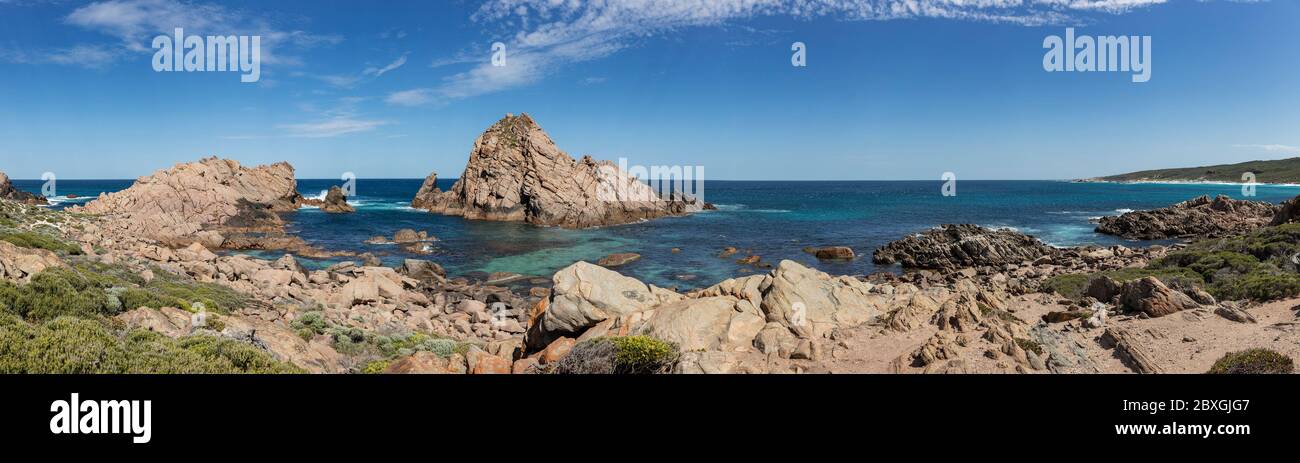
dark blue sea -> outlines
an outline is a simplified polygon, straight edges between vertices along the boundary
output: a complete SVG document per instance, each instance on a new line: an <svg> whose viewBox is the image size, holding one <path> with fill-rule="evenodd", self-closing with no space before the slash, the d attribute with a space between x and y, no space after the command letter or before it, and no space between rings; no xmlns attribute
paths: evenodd
<svg viewBox="0 0 1300 463"><path fill-rule="evenodd" d="M1243 198L1239 185L1074 183L1061 181L960 181L954 197L942 197L939 181L784 182L780 181L707 181L703 197L720 210L683 217L586 230L535 227L523 224L464 220L415 210L408 206L422 179L362 179L357 182L357 196L350 198L358 213L335 215L308 208L286 215L291 232L319 247L377 254L390 266L408 257L430 258L444 265L452 274L474 277L501 271L546 276L578 260L594 261L613 252L638 252L643 258L618 270L656 285L684 288L703 286L744 274L734 260L715 257L724 247L733 246L772 263L789 258L834 274L862 274L886 269L871 264L870 251L890 241L945 223L973 223L991 227L1010 227L1057 246L1122 244L1133 246L1151 243L1129 242L1094 233L1090 219L1134 210L1161 207L1204 194ZM55 209L90 200L100 193L128 188L131 180L59 180ZM402 227L427 231L439 239L432 256L410 256L391 245L368 245L363 242L372 235L390 236ZM853 247L861 257L850 262L821 262L801 251L805 246L843 245ZM1300 194L1300 186L1258 186L1254 200L1278 202ZM331 180L299 180L300 193L313 198L339 182ZM39 193L41 181L16 181L16 187ZM439 187L448 189L455 179L442 179ZM307 262L313 265L329 265L326 261Z"/></svg>

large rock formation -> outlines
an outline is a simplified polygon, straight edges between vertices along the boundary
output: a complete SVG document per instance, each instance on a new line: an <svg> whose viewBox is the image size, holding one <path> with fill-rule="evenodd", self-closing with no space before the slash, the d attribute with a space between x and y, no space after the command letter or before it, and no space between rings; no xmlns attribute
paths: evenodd
<svg viewBox="0 0 1300 463"><path fill-rule="evenodd" d="M113 223L129 228L140 236L165 241L192 235L202 230L223 227L255 231L272 231L282 224L276 212L296 210L299 198L293 167L284 162L252 168L243 167L236 161L211 157L196 162L180 164L139 179L129 188L118 192L102 194L84 206L72 208L73 211L109 216Z"/></svg>
<svg viewBox="0 0 1300 463"><path fill-rule="evenodd" d="M900 263L906 268L933 269L949 270L970 267L1016 264L1058 254L1058 250L1049 246L1030 236L1006 229L994 230L970 224L949 224L889 243L873 252L873 262L886 265Z"/></svg>
<svg viewBox="0 0 1300 463"><path fill-rule="evenodd" d="M17 189L12 185L10 180L4 172L0 172L0 199L5 199L27 204L38 205L47 203L46 199L41 196Z"/></svg>
<svg viewBox="0 0 1300 463"><path fill-rule="evenodd" d="M412 207L472 219L527 222L531 224L577 228L626 223L666 216L681 215L705 209L703 201L674 194L665 199L648 185L628 175L612 163L596 161L587 156L577 161L557 148L548 135L527 114L516 116L508 115L490 127L475 141L466 169L449 191L444 192L436 187L436 174L430 175L413 200Z"/></svg>
<svg viewBox="0 0 1300 463"><path fill-rule="evenodd" d="M1097 232L1133 239L1147 240L1181 238L1217 237L1242 234L1268 225L1279 210L1278 206L1263 202L1236 200L1221 195L1213 199L1202 196L1164 208L1145 211L1138 211L1102 218L1096 228Z"/></svg>
<svg viewBox="0 0 1300 463"><path fill-rule="evenodd" d="M1281 203L1270 224L1273 226L1291 223L1300 220L1300 195Z"/></svg>

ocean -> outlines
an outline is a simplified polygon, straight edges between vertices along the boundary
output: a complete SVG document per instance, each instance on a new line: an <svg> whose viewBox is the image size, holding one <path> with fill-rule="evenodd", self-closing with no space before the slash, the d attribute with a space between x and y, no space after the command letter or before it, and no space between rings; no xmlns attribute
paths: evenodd
<svg viewBox="0 0 1300 463"><path fill-rule="evenodd" d="M1141 246L1157 243L1128 241L1095 233L1090 219L1129 211L1162 207L1203 194L1222 194L1243 200L1241 186L1210 184L1124 184L1053 181L958 181L956 196L942 197L940 181L706 181L702 196L720 209L684 217L664 218L641 223L582 230L537 227L515 223L476 221L427 213L408 207L423 179L359 179L350 202L358 211L352 214L327 214L311 208L285 215L290 232L323 249L374 253L390 266L410 257L437 261L453 275L481 278L494 271L546 276L580 259L592 262L610 253L637 252L642 258L617 271L660 286L685 289L710 285L724 279L763 271L734 261L752 253L773 264L788 258L833 274L861 274L898 268L875 266L870 259L871 251L887 242L946 223L967 223L1016 229L1056 246L1113 245ZM90 201L100 193L126 189L132 180L60 180L52 209ZM432 255L407 255L393 245L371 245L363 242L373 236L390 236L403 227L427 231L438 238ZM860 257L848 262L823 262L801 251L805 246L851 246ZM1258 185L1254 200L1277 202L1300 195L1300 186ZM299 179L299 190L304 196L318 197L338 180ZM39 193L41 180L14 180L15 187ZM728 245L742 251L729 259L716 257ZM334 261L302 259L308 267L324 267ZM440 179L439 186L447 190L456 179Z"/></svg>

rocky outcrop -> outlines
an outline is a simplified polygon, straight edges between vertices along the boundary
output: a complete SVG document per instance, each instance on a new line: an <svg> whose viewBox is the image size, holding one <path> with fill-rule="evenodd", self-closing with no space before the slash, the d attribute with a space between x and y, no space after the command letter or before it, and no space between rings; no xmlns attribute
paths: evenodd
<svg viewBox="0 0 1300 463"><path fill-rule="evenodd" d="M878 264L888 265L899 263L905 268L946 270L982 266L997 266L1030 262L1043 257L1057 255L1058 251L1033 237L1005 229L994 230L970 224L949 224L887 244L873 252L873 261Z"/></svg>
<svg viewBox="0 0 1300 463"><path fill-rule="evenodd" d="M47 204L47 200L42 196L19 190L13 186L10 180L4 172L0 172L0 199L5 199L31 205L40 205Z"/></svg>
<svg viewBox="0 0 1300 463"><path fill-rule="evenodd" d="M1171 289L1154 277L1146 277L1139 280L1125 282L1120 292L1122 306L1131 311L1139 311L1151 317L1160 317L1184 310L1198 308L1199 304L1183 293Z"/></svg>
<svg viewBox="0 0 1300 463"><path fill-rule="evenodd" d="M640 259L641 255L636 253L616 253L604 257L598 260L595 264L608 268L621 266Z"/></svg>
<svg viewBox="0 0 1300 463"><path fill-rule="evenodd" d="M1300 195L1281 203L1276 212L1269 225L1275 226L1295 222L1300 220Z"/></svg>
<svg viewBox="0 0 1300 463"><path fill-rule="evenodd" d="M321 211L328 213L348 213L355 212L355 208L350 205L346 202L346 197L342 189L337 186L332 186L328 191L320 207Z"/></svg>
<svg viewBox="0 0 1300 463"><path fill-rule="evenodd" d="M531 117L525 114L516 117L508 115L487 129L475 142L465 170L448 192L436 188L436 173L429 175L412 202L412 207L438 213L482 220L519 221L539 225L579 228L627 223L667 216L683 215L705 209L703 201L674 195L664 198L648 185L622 171L613 163L596 161L587 156L577 161L557 148L551 139Z"/></svg>
<svg viewBox="0 0 1300 463"><path fill-rule="evenodd" d="M19 247L6 241L0 241L0 280L6 280L25 283L33 276L48 268L63 266L63 263L56 254L48 250Z"/></svg>
<svg viewBox="0 0 1300 463"><path fill-rule="evenodd" d="M1279 210L1278 206L1263 202L1230 199L1226 196L1221 195L1213 199L1202 196L1164 208L1144 211L1135 211L1116 216L1103 217L1096 228L1097 232L1118 236L1129 239L1150 240L1180 238L1195 238L1218 237L1243 234L1270 224Z"/></svg>
<svg viewBox="0 0 1300 463"><path fill-rule="evenodd" d="M139 179L128 189L102 195L83 206L70 208L74 211L108 216L114 224L137 236L168 242L193 235L202 230L223 227L245 230L265 231L278 229L282 223L275 213L296 210L300 196L297 192L293 167L285 162L251 168L243 167L236 161L211 157L196 162L180 164Z"/></svg>

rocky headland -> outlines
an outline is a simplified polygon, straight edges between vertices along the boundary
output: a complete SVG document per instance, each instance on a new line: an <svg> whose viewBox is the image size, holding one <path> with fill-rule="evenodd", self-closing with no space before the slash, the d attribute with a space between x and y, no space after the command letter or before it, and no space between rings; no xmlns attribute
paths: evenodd
<svg viewBox="0 0 1300 463"><path fill-rule="evenodd" d="M1213 199L1202 196L1164 208L1130 212L1117 216L1102 217L1096 228L1097 232L1138 240L1155 240L1181 238L1209 238L1244 234L1270 224L1280 209L1277 205L1256 201L1236 200L1220 195Z"/></svg>
<svg viewBox="0 0 1300 463"><path fill-rule="evenodd" d="M35 205L47 204L48 202L44 197L14 188L8 176L4 172L0 171L0 199L13 201L24 204Z"/></svg>
<svg viewBox="0 0 1300 463"><path fill-rule="evenodd" d="M508 115L494 124L475 140L465 171L448 191L441 191L436 185L436 173L429 175L412 202L412 207L438 213L480 220L517 221L538 225L580 228L621 224L668 216L678 216L700 211L708 207L702 201L674 194L664 197L648 185L620 170L615 164L586 157L576 160L560 150L542 128L527 113L518 116Z"/></svg>

